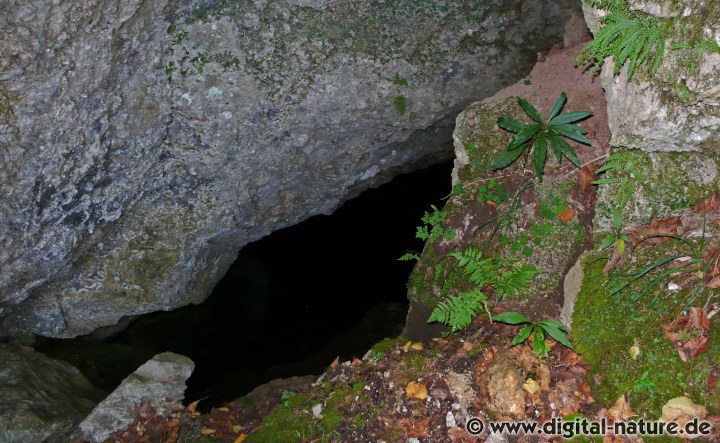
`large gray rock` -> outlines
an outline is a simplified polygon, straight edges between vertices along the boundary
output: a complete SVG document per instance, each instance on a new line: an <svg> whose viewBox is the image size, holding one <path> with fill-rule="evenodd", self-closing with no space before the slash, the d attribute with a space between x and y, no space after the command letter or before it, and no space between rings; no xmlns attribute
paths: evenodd
<svg viewBox="0 0 720 443"><path fill-rule="evenodd" d="M102 392L95 388L78 370L67 363L49 358L26 347L0 344L0 441L10 443L40 442L49 441L64 441L76 426L92 409L103 396Z"/></svg>
<svg viewBox="0 0 720 443"><path fill-rule="evenodd" d="M611 144L618 147L637 148L647 151L698 151L717 152L720 148L720 53L709 50L699 50L695 48L682 48L670 49L677 44L699 43L704 40L720 43L720 2L716 0L629 0L628 4L635 10L643 12L669 30L663 62L654 77L642 72L636 73L631 81L627 81L625 68L619 75L613 75L614 63L612 59L608 59L602 69L602 83L606 93L609 123L612 134ZM600 27L598 18L607 14L585 5L584 10L589 27L595 33Z"/></svg>
<svg viewBox="0 0 720 443"><path fill-rule="evenodd" d="M5 0L0 5L0 177L0 336L29 331L47 336L71 337L116 323L124 317L201 302L230 265L242 245L315 214L330 212L346 199L400 171L448 154L442 144L450 140L454 116L468 103L490 95L529 72L540 50L562 41L566 19L580 8L575 0L467 0L430 2L366 0L149 1L110 2L97 0Z"/></svg>
<svg viewBox="0 0 720 443"><path fill-rule="evenodd" d="M169 415L175 410L182 409L182 402L186 387L185 382L190 376L194 369L194 363L189 358L169 352L157 355L141 366L132 374L125 379L109 396L99 403L78 427L79 435L93 442L104 442L111 433L125 428L134 421L138 407L145 402L159 415L165 416Z"/></svg>

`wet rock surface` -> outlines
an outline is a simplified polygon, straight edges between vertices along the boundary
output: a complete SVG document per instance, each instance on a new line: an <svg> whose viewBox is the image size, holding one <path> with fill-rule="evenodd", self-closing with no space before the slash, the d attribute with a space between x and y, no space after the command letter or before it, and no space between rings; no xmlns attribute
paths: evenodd
<svg viewBox="0 0 720 443"><path fill-rule="evenodd" d="M103 393L92 385L78 370L67 363L46 357L30 348L12 345L0 344L0 442L19 442L64 441L74 428L92 409L102 399Z"/></svg>

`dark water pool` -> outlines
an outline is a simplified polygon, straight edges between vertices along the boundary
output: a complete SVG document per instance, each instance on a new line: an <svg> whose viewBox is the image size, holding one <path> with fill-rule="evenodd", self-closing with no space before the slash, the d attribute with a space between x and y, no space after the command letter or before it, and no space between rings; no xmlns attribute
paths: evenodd
<svg viewBox="0 0 720 443"><path fill-rule="evenodd" d="M276 378L319 373L338 355L343 360L363 355L372 344L385 337L398 335L402 329L407 309L405 284L413 265L396 259L409 249L419 250L423 246L414 237L415 228L424 211L441 200L449 192L451 164L444 164L395 178L392 182L364 193L345 204L330 216L317 216L246 246L223 279L204 303L172 311L150 314L135 321L123 332L105 341L92 343L82 338L67 340L50 340L37 345L38 351L72 362L97 386L110 392L124 378L157 352L171 351L188 356L196 362L196 369L189 381L185 398L191 401L203 398L201 405L207 408L242 396L257 386Z"/></svg>

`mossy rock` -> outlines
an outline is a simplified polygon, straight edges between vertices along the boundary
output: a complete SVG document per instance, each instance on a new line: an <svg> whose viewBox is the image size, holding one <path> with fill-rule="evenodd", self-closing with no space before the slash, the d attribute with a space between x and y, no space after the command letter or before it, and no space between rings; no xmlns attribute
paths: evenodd
<svg viewBox="0 0 720 443"><path fill-rule="evenodd" d="M332 384L328 382L323 388L319 388L309 393L305 393L292 395L275 409L265 418L261 427L247 436L246 442L281 443L304 440L334 441L339 426L359 427L366 423L369 418L357 414L349 415L347 411L352 403L358 401L363 402L367 401L363 383L359 382L340 386ZM323 405L320 419L314 415L312 409L317 403Z"/></svg>
<svg viewBox="0 0 720 443"><path fill-rule="evenodd" d="M559 297L561 281L588 238L592 210L586 207L586 199L576 182L576 175L563 173L555 159L548 159L543 182L539 182L532 172L527 171L523 157L508 168L498 172L490 169L491 160L508 144L512 134L497 126L497 119L502 116L529 121L513 96L499 101L489 100L473 104L458 116L454 139L457 157L453 177L456 190L442 209L447 215L442 229L453 231L452 239L441 237L434 241L428 241L408 283L408 294L411 301L432 308L448 294L469 291L474 287L450 253L462 251L471 246L483 250L483 256L506 260L514 265L529 264L541 271L525 289L516 294L516 298L539 297ZM563 223L558 214L566 209L576 211L575 216ZM493 221L501 214L508 214L501 225Z"/></svg>
<svg viewBox="0 0 720 443"><path fill-rule="evenodd" d="M630 179L635 185L636 189L632 198L623 212L623 226L633 226L647 223L656 218L679 215L682 210L691 207L720 189L720 153L682 152L647 152L637 149L613 148L612 155L623 156L623 171L609 171L605 178ZM612 229L612 213L618 188L618 184L600 185L594 224L596 233L602 233Z"/></svg>
<svg viewBox="0 0 720 443"><path fill-rule="evenodd" d="M720 388L706 393L704 385L713 362L720 362L720 328L713 322L708 352L686 362L682 361L670 340L663 338L662 326L670 322L682 310L688 291L673 292L664 291L655 304L650 305L657 293L652 293L642 297L636 302L632 302L626 290L612 296L607 284L610 277L602 271L607 262L607 256L597 252L589 252L582 257L583 277L582 285L573 314L572 333L576 347L583 357L591 365L589 378L595 399L602 405L612 405L622 394L628 394L631 406L637 414L656 420L661 414L662 406L670 399L688 394L695 403L706 405L711 415L720 412ZM639 250L633 267L640 268L676 252L677 244L672 241L660 246ZM649 388L635 387L636 383L643 378L655 386ZM636 344L640 347L640 353L634 360L630 354L630 348ZM646 286L649 280L642 280L638 284Z"/></svg>

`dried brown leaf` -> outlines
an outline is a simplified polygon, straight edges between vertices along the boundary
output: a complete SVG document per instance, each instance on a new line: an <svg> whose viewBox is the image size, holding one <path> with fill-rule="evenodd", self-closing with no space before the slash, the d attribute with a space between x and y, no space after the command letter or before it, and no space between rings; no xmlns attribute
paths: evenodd
<svg viewBox="0 0 720 443"><path fill-rule="evenodd" d="M571 208L567 208L562 211L558 212L558 216L562 223L565 223L571 220L575 217L576 213L577 212L573 209Z"/></svg>
<svg viewBox="0 0 720 443"><path fill-rule="evenodd" d="M635 415L630 405L627 400L626 396L623 394L607 412L608 417L615 421L627 421L631 417Z"/></svg>
<svg viewBox="0 0 720 443"><path fill-rule="evenodd" d="M420 400L424 400L428 397L428 392L426 387L423 383L419 382L411 381L406 388L406 395L410 398L416 398Z"/></svg>
<svg viewBox="0 0 720 443"><path fill-rule="evenodd" d="M578 182L581 188L584 192L588 190L592 184L592 182L596 180L596 177L589 167L585 165L578 174Z"/></svg>

